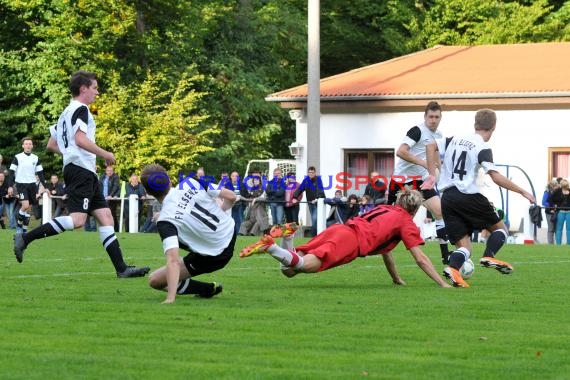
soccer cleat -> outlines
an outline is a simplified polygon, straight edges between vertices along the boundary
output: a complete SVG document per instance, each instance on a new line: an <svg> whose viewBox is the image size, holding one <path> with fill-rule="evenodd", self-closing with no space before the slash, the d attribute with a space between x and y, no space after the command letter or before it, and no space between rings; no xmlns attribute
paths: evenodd
<svg viewBox="0 0 570 380"><path fill-rule="evenodd" d="M120 278L140 277L144 277L150 270L150 268L148 267L144 267L138 268L134 266L127 266L127 268L122 272L117 272L117 277Z"/></svg>
<svg viewBox="0 0 570 380"><path fill-rule="evenodd" d="M202 298L211 298L218 294L222 293L223 289L223 285L221 283L219 284L215 282L213 282L213 288L211 292L212 293L204 294L196 294L195 297Z"/></svg>
<svg viewBox="0 0 570 380"><path fill-rule="evenodd" d="M468 288L469 284L463 279L459 271L456 269L448 266L444 269L443 274L446 278L448 278L453 286L456 287Z"/></svg>
<svg viewBox="0 0 570 380"><path fill-rule="evenodd" d="M272 227L269 233L270 236L274 238L278 238L287 237L293 235L297 231L298 227L297 223L291 222L293 223L288 223L281 225L276 225Z"/></svg>
<svg viewBox="0 0 570 380"><path fill-rule="evenodd" d="M510 274L514 269L512 265L506 262L499 260L493 257L482 257L480 260L480 264L484 267L490 268L494 268L495 269L503 274Z"/></svg>
<svg viewBox="0 0 570 380"><path fill-rule="evenodd" d="M265 252L269 247L275 244L273 238L269 235L264 235L260 240L246 247L240 252L239 256L242 258L247 257L253 254L257 254Z"/></svg>
<svg viewBox="0 0 570 380"><path fill-rule="evenodd" d="M23 238L23 234L21 233L16 233L14 236L14 253L18 262L18 263L22 263L23 259L24 250L26 249L27 245L24 240Z"/></svg>

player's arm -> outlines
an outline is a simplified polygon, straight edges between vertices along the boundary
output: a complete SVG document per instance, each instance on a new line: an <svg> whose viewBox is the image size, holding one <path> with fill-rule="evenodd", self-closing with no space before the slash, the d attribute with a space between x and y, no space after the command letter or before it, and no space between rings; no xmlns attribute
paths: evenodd
<svg viewBox="0 0 570 380"><path fill-rule="evenodd" d="M536 203L536 200L534 196L520 187L503 175L496 171L492 170L486 173L490 176L494 183L501 187L512 191L520 194L527 199L531 203Z"/></svg>
<svg viewBox="0 0 570 380"><path fill-rule="evenodd" d="M176 226L169 222L163 221L157 221L157 230L162 240L163 250L166 257L166 268L167 296L163 303L173 303L175 300L180 274L180 268L181 262L179 254L179 244Z"/></svg>
<svg viewBox="0 0 570 380"><path fill-rule="evenodd" d="M398 273L396 269L395 260L394 262L393 256L391 252L386 253L381 255L383 259L385 265L388 272L392 278L393 283L397 285L406 285L406 284L401 278Z"/></svg>
<svg viewBox="0 0 570 380"><path fill-rule="evenodd" d="M114 154L110 152L105 150L100 147L94 142L90 140L87 136L85 132L80 129L78 129L75 135L75 141L78 146L83 149L89 152L94 154L99 157L103 158L108 165L115 163L115 159Z"/></svg>
<svg viewBox="0 0 570 380"><path fill-rule="evenodd" d="M180 268L181 262L179 252L179 247L174 247L176 248L171 248L165 251L166 259L166 268L167 290L167 296L163 303L172 303L175 301L177 289L179 281L180 273Z"/></svg>
<svg viewBox="0 0 570 380"><path fill-rule="evenodd" d="M426 154L427 168L429 175L425 179L421 187L422 190L433 189L435 185L436 181L436 170L441 167L441 163L438 146L436 142L432 141L426 145Z"/></svg>
<svg viewBox="0 0 570 380"><path fill-rule="evenodd" d="M410 153L410 147L407 143L402 143L399 147L396 153L397 156L402 159L411 163L424 167L426 167L426 162L422 159Z"/></svg>
<svg viewBox="0 0 570 380"><path fill-rule="evenodd" d="M61 151L60 151L56 140L52 137L50 137L46 146L46 150L53 153L61 154Z"/></svg>
<svg viewBox="0 0 570 380"><path fill-rule="evenodd" d="M452 287L448 283L444 281L442 277L438 274L435 268L430 260L423 252L419 246L416 246L409 249L415 260L417 265L433 280L442 287Z"/></svg>

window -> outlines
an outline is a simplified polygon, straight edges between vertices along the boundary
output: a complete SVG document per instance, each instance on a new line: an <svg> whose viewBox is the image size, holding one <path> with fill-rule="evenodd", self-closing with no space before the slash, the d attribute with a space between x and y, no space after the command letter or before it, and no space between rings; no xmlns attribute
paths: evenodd
<svg viewBox="0 0 570 380"><path fill-rule="evenodd" d="M393 172L394 166L394 149L382 149L378 150L345 150L344 157L344 170L347 174L347 180L345 184L347 188L345 192L346 195L355 194L359 196L363 195L367 183L355 180L356 176L369 177L370 173L374 171L378 172L380 176L386 177L386 186Z"/></svg>
<svg viewBox="0 0 570 380"><path fill-rule="evenodd" d="M549 179L560 177L565 178L570 178L570 148L549 148Z"/></svg>

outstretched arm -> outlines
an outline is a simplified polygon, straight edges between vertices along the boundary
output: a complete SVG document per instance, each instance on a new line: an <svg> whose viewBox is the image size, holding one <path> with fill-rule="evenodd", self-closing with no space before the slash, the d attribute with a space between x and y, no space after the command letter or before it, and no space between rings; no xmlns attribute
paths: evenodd
<svg viewBox="0 0 570 380"><path fill-rule="evenodd" d="M516 192L520 194L527 199L531 203L536 203L536 200L534 196L523 189L514 183L506 177L497 171L492 170L488 172L488 173L491 178L495 184L506 189Z"/></svg>
<svg viewBox="0 0 570 380"><path fill-rule="evenodd" d="M416 263L429 277L442 287L450 287L452 286L445 282L441 276L440 277L435 268L430 260L423 252L418 246L410 248L410 251L415 259Z"/></svg>
<svg viewBox="0 0 570 380"><path fill-rule="evenodd" d="M222 199L221 209L225 211L226 211L232 208L237 198L237 197L234 192L228 189L224 188L222 188L219 195L219 198Z"/></svg>
<svg viewBox="0 0 570 380"><path fill-rule="evenodd" d="M397 272L394 259L391 252L386 253L382 255L383 260L387 270L392 278L393 283L397 285L406 285L406 283L402 280Z"/></svg>

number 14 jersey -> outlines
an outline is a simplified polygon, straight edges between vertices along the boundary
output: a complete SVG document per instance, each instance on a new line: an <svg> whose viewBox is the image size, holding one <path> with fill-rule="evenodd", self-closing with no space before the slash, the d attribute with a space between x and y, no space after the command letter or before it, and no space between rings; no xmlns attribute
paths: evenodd
<svg viewBox="0 0 570 380"><path fill-rule="evenodd" d="M479 189L476 183L479 168L483 168L485 174L493 170L497 170L493 162L493 157L491 149L479 134L475 133L470 135L459 137L455 137L438 141L438 148L444 157L442 167L438 184L438 188L442 191L450 187L454 186L463 193L470 194L479 193Z"/></svg>

